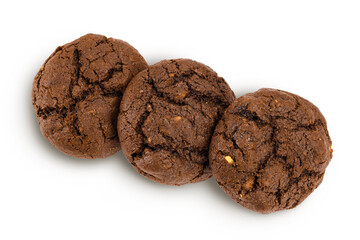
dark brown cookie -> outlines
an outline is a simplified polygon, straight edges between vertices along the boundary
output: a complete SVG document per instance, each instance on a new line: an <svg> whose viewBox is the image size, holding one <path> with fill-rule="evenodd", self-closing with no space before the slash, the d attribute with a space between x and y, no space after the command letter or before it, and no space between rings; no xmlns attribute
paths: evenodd
<svg viewBox="0 0 360 240"><path fill-rule="evenodd" d="M123 152L135 169L141 174L156 182L172 185L180 185L204 180L210 177L211 173L208 163L208 148L213 131L217 122L224 110L235 98L234 94L226 82L211 69L203 64L187 59L178 59L176 60L165 60L151 66L146 70L137 75L129 84L124 94L120 107L120 113L118 121L118 131Z"/></svg>
<svg viewBox="0 0 360 240"><path fill-rule="evenodd" d="M327 129L326 121L318 108L308 101L296 95L284 91L269 89L261 89L255 93L247 94L235 100L224 113L216 128L210 145L209 158L212 172L221 188L233 199L246 208L263 213L267 213L297 207L322 181L325 170L332 156L331 141Z"/></svg>
<svg viewBox="0 0 360 240"><path fill-rule="evenodd" d="M116 128L116 122L120 102L124 89L130 80L139 72L146 68L147 64L138 51L124 41L93 34L88 34L72 42L57 48L53 54L44 63L34 80L32 99L42 134L58 149L69 155L80 158L104 158L113 154L120 149Z"/></svg>

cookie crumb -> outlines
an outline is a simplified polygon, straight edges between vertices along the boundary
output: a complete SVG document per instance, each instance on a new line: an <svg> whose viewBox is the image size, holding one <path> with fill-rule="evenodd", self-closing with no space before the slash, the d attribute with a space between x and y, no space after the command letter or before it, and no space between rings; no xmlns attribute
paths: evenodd
<svg viewBox="0 0 360 240"><path fill-rule="evenodd" d="M181 118L180 116L177 116L172 119L176 122L182 119Z"/></svg>
<svg viewBox="0 0 360 240"><path fill-rule="evenodd" d="M229 156L225 156L224 158L229 164L233 164L234 163L233 159Z"/></svg>
<svg viewBox="0 0 360 240"><path fill-rule="evenodd" d="M276 107L280 107L280 104L278 100L276 99L274 100L275 104Z"/></svg>
<svg viewBox="0 0 360 240"><path fill-rule="evenodd" d="M187 97L188 92L186 91L183 91L179 92L179 93L175 98L176 100L180 100L185 99L186 95Z"/></svg>
<svg viewBox="0 0 360 240"><path fill-rule="evenodd" d="M246 190L249 190L253 188L254 180L254 178L251 178L247 180L243 186Z"/></svg>
<svg viewBox="0 0 360 240"><path fill-rule="evenodd" d="M151 112L152 110L152 106L149 104L148 103L146 108L148 112Z"/></svg>

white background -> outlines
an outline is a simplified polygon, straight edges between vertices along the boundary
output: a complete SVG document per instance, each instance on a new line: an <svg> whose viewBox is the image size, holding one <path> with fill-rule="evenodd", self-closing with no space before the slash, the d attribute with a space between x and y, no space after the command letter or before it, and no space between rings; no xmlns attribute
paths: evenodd
<svg viewBox="0 0 360 240"><path fill-rule="evenodd" d="M0 102L1 149L0 162L0 239L52 240L91 239L314 239L359 239L359 208L360 129L359 99L360 63L360 1L339 0L265 1L159 1L89 1L79 2L74 1L0 1L0 79L1 83ZM121 152L104 160L78 160L63 154L49 144L41 135L31 103L31 90L33 78L44 61L55 48L90 32L126 40L137 49L151 65L164 58L191 58L209 65L229 82L237 96L265 87L277 88L296 93L317 105L328 121L328 128L333 141L334 156L328 168L322 185L296 209L263 215L248 210L235 203L218 188L214 179L205 182L178 187L155 184L136 173Z"/></svg>

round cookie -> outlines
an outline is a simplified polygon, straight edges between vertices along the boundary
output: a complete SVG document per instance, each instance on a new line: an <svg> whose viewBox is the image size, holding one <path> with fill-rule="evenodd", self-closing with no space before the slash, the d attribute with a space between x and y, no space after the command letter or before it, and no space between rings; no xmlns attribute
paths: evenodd
<svg viewBox="0 0 360 240"><path fill-rule="evenodd" d="M138 74L129 84L125 91L120 107L120 112L118 120L118 132L122 149L128 160L139 173L156 182L171 185L179 185L197 182L207 179L211 176L208 160L208 148L213 131L224 110L235 98L234 94L226 82L211 69L203 64L187 59L178 59L174 60L165 60L151 66L146 70Z"/></svg>
<svg viewBox="0 0 360 240"><path fill-rule="evenodd" d="M234 200L245 207L258 212L267 213L297 207L322 181L325 170L332 157L331 140L328 133L325 119L317 107L308 101L296 95L283 91L271 89L261 89L254 93L247 94L235 100L225 111L214 132L211 142L209 153L209 160L213 174L221 188Z"/></svg>
<svg viewBox="0 0 360 240"><path fill-rule="evenodd" d="M89 34L58 48L45 62L36 76L33 85L32 99L42 134L58 149L71 156L81 158L104 158L117 152L120 148L116 129L117 117L119 110L119 106L123 91L130 80L139 72L147 68L147 64L139 52L127 43L123 41L93 34Z"/></svg>

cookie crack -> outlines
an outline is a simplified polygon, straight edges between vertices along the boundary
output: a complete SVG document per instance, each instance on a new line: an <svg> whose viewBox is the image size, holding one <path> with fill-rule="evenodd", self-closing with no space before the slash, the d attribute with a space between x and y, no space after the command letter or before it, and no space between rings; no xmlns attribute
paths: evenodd
<svg viewBox="0 0 360 240"><path fill-rule="evenodd" d="M145 136L147 135L143 132L142 127L150 114L150 110L149 112L146 107L145 110L140 117L135 127L135 132L139 133L141 138L142 144L141 144L139 149L133 153L132 152L131 156L134 160L137 158L141 158L143 157L143 153L145 149L147 136ZM150 101L152 97L151 97L149 101Z"/></svg>
<svg viewBox="0 0 360 240"><path fill-rule="evenodd" d="M248 110L248 104L241 106L236 108L234 111L230 112L231 114L240 116L248 121L253 122L260 128L271 125L271 124L261 119L257 114L258 113Z"/></svg>
<svg viewBox="0 0 360 240"><path fill-rule="evenodd" d="M187 105L185 103L177 102L171 99L166 93L159 91L157 87L156 87L153 79L151 78L149 73L148 72L148 77L146 83L148 83L157 97L164 100L165 101L171 104L179 106L183 106Z"/></svg>
<svg viewBox="0 0 360 240"><path fill-rule="evenodd" d="M66 118L67 112L67 108L63 107L53 107L47 106L43 108L41 107L37 107L37 109L36 114L40 117L44 119L46 119L50 116L55 114L59 115L62 120Z"/></svg>
<svg viewBox="0 0 360 240"><path fill-rule="evenodd" d="M194 75L203 80L209 83L210 83L209 80L200 75L194 71L191 71L187 73L181 73L180 75L171 77L173 84L173 85L180 82L184 82L189 90L189 95L188 93L185 99L186 99L191 97L199 102L205 102L209 103L209 102L215 105L220 105L221 107L225 107L229 105L230 104L226 102L219 98L209 96L202 93L194 89L189 82L189 79Z"/></svg>
<svg viewBox="0 0 360 240"><path fill-rule="evenodd" d="M75 68L74 71L74 76L76 76L71 79L69 86L69 94L68 98L72 98L73 102L67 110L71 113L73 117L71 127L72 125L72 132L74 135L81 136L82 134L79 127L79 121L77 113L75 110L77 102L72 93L74 85L77 84L80 78L80 70L81 66L80 59L81 54L78 48L76 46L75 49L73 53L73 63L72 63ZM83 143L82 139L80 137L79 140Z"/></svg>
<svg viewBox="0 0 360 240"><path fill-rule="evenodd" d="M320 119L316 119L314 122L314 123L308 125L300 124L296 125L295 129L294 130L294 131L298 131L302 129L309 131L315 131L317 126L322 126L322 123Z"/></svg>
<svg viewBox="0 0 360 240"><path fill-rule="evenodd" d="M226 102L219 98L213 97L211 97L200 92L196 90L190 85L189 80L192 76L196 75L198 78L203 80L215 87L210 81L197 73L193 70L192 70L188 72L184 72L178 75L174 75L174 73L170 73L167 67L163 66L162 67L166 72L169 77L172 81L172 86L180 82L186 84L187 88L188 88L189 92L185 98L186 99L192 97L192 98L197 100L197 102L201 102L212 103L214 106L219 105L223 108L228 106L229 104L230 103ZM176 67L178 72L182 72L178 64L175 60L171 60L171 62L175 64ZM154 86L159 93L164 94L164 93L158 90L154 83ZM184 100L181 103L185 104ZM195 108L200 111L202 110L200 109ZM168 95L167 98L171 98ZM222 91L221 87L219 89Z"/></svg>

